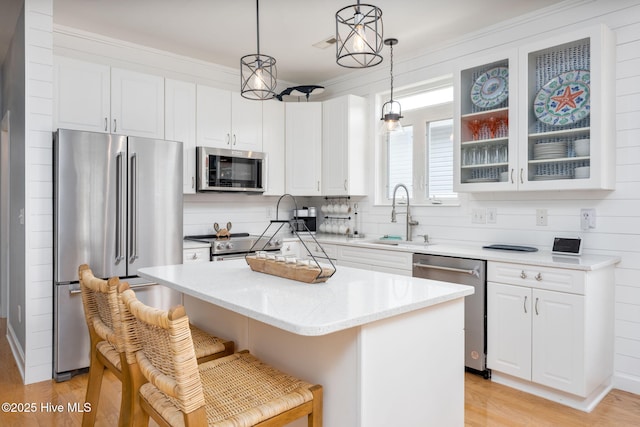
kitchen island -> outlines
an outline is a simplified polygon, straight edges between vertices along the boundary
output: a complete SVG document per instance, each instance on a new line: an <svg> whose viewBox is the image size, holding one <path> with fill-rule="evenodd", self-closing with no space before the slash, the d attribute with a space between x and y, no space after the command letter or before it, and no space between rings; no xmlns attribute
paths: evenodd
<svg viewBox="0 0 640 427"><path fill-rule="evenodd" d="M238 349L247 349L268 363L311 382L322 384L324 388L324 425L330 427L354 427L439 425L460 426L464 425L464 297L473 293L472 287L340 266L326 283L308 284L252 271L243 259L230 261L151 267L138 270L141 276L182 292L186 309L192 323L219 336L235 340ZM299 420L291 426L305 426L307 421Z"/></svg>

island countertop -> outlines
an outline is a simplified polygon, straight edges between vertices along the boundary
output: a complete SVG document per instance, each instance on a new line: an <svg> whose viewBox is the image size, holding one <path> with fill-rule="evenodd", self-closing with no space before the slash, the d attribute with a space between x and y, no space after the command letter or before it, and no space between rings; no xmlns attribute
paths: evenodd
<svg viewBox="0 0 640 427"><path fill-rule="evenodd" d="M324 283L310 284L252 271L244 259L237 260L150 267L138 270L139 275L186 294L270 325L299 335L312 336L324 335L431 306L473 294L473 287L443 282L338 266L335 274Z"/></svg>

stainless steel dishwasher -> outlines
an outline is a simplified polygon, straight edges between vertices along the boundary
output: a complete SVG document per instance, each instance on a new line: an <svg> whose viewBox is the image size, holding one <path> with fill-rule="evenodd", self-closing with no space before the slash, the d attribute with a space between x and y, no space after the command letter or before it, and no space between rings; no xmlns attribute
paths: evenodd
<svg viewBox="0 0 640 427"><path fill-rule="evenodd" d="M465 297L465 365L468 371L483 375L486 379L490 377L490 372L486 367L486 260L481 260L434 255L413 254L413 276L471 286L475 287L475 294Z"/></svg>

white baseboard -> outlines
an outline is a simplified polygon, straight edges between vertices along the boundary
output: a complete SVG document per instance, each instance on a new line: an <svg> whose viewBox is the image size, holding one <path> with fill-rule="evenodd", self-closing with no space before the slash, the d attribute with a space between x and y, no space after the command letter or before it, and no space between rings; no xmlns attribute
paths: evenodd
<svg viewBox="0 0 640 427"><path fill-rule="evenodd" d="M16 363L21 376L24 383L25 375L25 358L24 351L21 346L10 323L7 320L7 332L6 337L7 339Z"/></svg>
<svg viewBox="0 0 640 427"><path fill-rule="evenodd" d="M492 372L491 380L497 383L511 387L561 404L585 412L591 412L597 405L612 389L611 381L600 386L585 398L553 389L495 371Z"/></svg>
<svg viewBox="0 0 640 427"><path fill-rule="evenodd" d="M636 377L629 376L624 374L617 373L614 377L613 382L614 388L639 395L640 395L640 378Z"/></svg>

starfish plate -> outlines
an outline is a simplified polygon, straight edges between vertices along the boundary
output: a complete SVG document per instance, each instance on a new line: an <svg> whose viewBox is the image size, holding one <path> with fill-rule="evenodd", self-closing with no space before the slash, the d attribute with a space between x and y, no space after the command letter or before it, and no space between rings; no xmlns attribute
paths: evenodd
<svg viewBox="0 0 640 427"><path fill-rule="evenodd" d="M557 76L544 85L537 94L534 100L533 107L535 116L542 122L550 125L557 126L569 125L577 122L588 116L590 112L590 72L587 70L575 70L563 73Z"/></svg>

